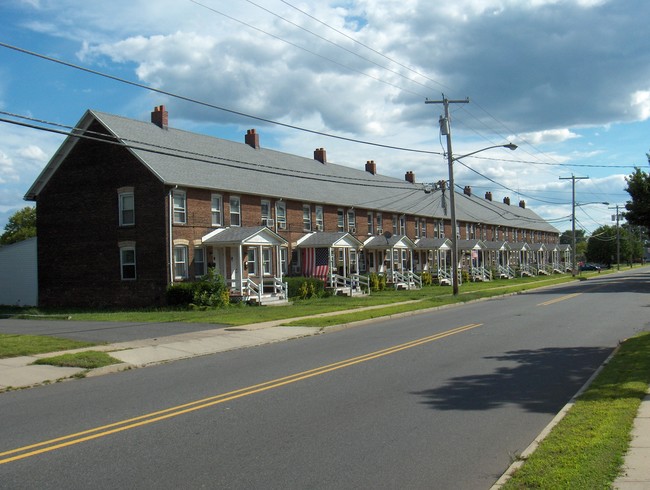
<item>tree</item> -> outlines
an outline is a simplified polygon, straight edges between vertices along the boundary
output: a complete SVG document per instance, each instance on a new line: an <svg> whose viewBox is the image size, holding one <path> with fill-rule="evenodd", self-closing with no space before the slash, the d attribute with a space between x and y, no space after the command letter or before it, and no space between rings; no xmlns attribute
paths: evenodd
<svg viewBox="0 0 650 490"><path fill-rule="evenodd" d="M572 245L573 241L572 234L572 230L567 230L560 235L560 244L567 244ZM586 242L585 235L585 230L576 229L575 233L576 237L576 246L582 242Z"/></svg>
<svg viewBox="0 0 650 490"><path fill-rule="evenodd" d="M626 178L627 186L625 190L630 194L632 200L627 202L625 206L626 210L625 217L628 222L632 225L639 226L650 227L650 175L638 168L635 168L635 172ZM647 154L648 159L650 163L650 154Z"/></svg>
<svg viewBox="0 0 650 490"><path fill-rule="evenodd" d="M36 209L33 207L27 206L13 214L9 219L4 232L0 237L0 244L5 245L11 244L17 242L36 236Z"/></svg>
<svg viewBox="0 0 650 490"><path fill-rule="evenodd" d="M610 265L616 261L617 237L616 227L604 225L598 228L593 232L587 243L586 257L587 261ZM623 257L623 247L621 247L621 257Z"/></svg>

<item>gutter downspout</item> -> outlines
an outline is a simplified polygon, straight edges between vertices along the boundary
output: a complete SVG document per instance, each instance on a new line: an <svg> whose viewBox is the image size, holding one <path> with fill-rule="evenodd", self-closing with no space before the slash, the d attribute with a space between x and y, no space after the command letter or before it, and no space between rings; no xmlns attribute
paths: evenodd
<svg viewBox="0 0 650 490"><path fill-rule="evenodd" d="M170 188L168 197L169 203L169 215L168 219L169 235L169 260L170 280L170 284L174 284L174 268L173 245L173 188Z"/></svg>

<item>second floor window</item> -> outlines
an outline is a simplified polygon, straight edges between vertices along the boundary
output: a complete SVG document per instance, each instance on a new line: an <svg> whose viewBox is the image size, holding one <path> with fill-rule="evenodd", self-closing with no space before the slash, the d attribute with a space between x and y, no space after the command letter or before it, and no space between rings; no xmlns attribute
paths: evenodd
<svg viewBox="0 0 650 490"><path fill-rule="evenodd" d="M352 208L350 211L349 209L347 213L348 223L348 232L352 233L356 233L356 219L355 212Z"/></svg>
<svg viewBox="0 0 650 490"><path fill-rule="evenodd" d="M135 224L134 195L132 191L127 192L119 192L119 226L130 226Z"/></svg>
<svg viewBox="0 0 650 490"><path fill-rule="evenodd" d="M323 207L321 206L316 206L315 210L316 220L316 227L317 231L323 231L324 229L324 222Z"/></svg>
<svg viewBox="0 0 650 490"><path fill-rule="evenodd" d="M420 221L420 237L424 238L425 236L426 238L426 227L427 225L426 218L422 218Z"/></svg>
<svg viewBox="0 0 650 490"><path fill-rule="evenodd" d="M382 215L381 213L377 213L376 219L377 221L377 234L383 234L383 220Z"/></svg>
<svg viewBox="0 0 650 490"><path fill-rule="evenodd" d="M286 202L282 201L278 201L276 204L276 213L277 227L282 230L286 229L287 225Z"/></svg>
<svg viewBox="0 0 650 490"><path fill-rule="evenodd" d="M230 222L231 226L241 226L241 219L240 198L237 196L230 196Z"/></svg>
<svg viewBox="0 0 650 490"><path fill-rule="evenodd" d="M374 232L373 214L372 212L368 212L367 217L367 234L371 236Z"/></svg>
<svg viewBox="0 0 650 490"><path fill-rule="evenodd" d="M223 226L222 212L223 204L222 196L217 194L213 194L211 200L211 220L213 226Z"/></svg>
<svg viewBox="0 0 650 490"><path fill-rule="evenodd" d="M261 200L261 208L260 206L261 214L261 224L270 228L274 227L271 210L271 202L268 200Z"/></svg>
<svg viewBox="0 0 650 490"><path fill-rule="evenodd" d="M173 219L174 223L185 224L187 212L186 207L186 192L178 190L173 190Z"/></svg>
<svg viewBox="0 0 650 490"><path fill-rule="evenodd" d="M337 227L338 231L344 231L345 229L345 219L344 212L342 209L338 209L337 212Z"/></svg>
<svg viewBox="0 0 650 490"><path fill-rule="evenodd" d="M419 218L416 217L415 220L415 238L419 238L420 226L420 222Z"/></svg>
<svg viewBox="0 0 650 490"><path fill-rule="evenodd" d="M306 231L311 231L311 210L310 205L306 204L304 205L303 206L303 230Z"/></svg>
<svg viewBox="0 0 650 490"><path fill-rule="evenodd" d="M395 214L394 213L392 221L393 235L397 235L398 233L398 216Z"/></svg>
<svg viewBox="0 0 650 490"><path fill-rule="evenodd" d="M404 215L402 215L399 220L400 230L400 235L405 235L405 225L406 219Z"/></svg>

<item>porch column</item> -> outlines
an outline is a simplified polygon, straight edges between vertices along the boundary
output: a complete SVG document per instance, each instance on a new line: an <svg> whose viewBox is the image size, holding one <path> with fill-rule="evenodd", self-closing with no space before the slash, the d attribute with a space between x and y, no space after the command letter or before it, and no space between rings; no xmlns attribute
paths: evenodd
<svg viewBox="0 0 650 490"><path fill-rule="evenodd" d="M238 285L239 293L243 296L243 256L242 243L238 247L238 263L235 268L236 274L238 277Z"/></svg>

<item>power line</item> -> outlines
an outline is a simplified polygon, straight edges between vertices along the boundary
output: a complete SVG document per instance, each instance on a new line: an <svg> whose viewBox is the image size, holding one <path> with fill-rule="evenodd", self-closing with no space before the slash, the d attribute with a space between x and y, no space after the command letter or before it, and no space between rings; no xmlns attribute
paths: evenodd
<svg viewBox="0 0 650 490"><path fill-rule="evenodd" d="M249 114L220 106L177 94L105 73L68 62L5 43L0 41L0 46L9 49L81 71L106 78L139 88L147 90L183 101L222 111L239 116L287 128L335 139L372 146L401 151L428 154L440 155L443 153L426 150L407 148L361 140L327 133L281 122Z"/></svg>

